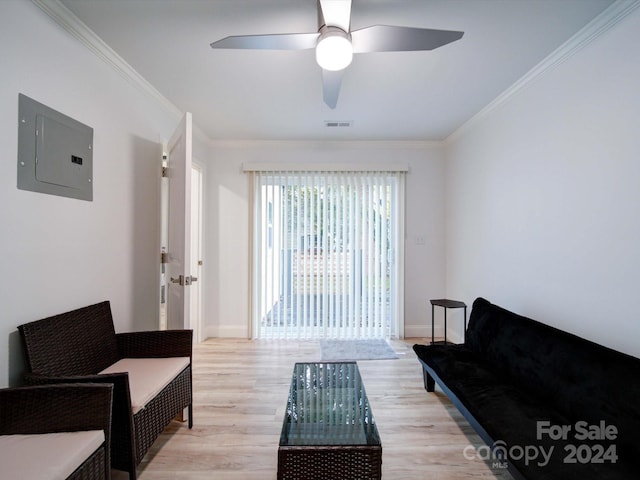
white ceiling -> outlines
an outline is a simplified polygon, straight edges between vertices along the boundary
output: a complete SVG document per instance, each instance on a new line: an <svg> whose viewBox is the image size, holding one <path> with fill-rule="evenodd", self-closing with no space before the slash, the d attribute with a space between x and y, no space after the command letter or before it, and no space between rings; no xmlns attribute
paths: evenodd
<svg viewBox="0 0 640 480"><path fill-rule="evenodd" d="M376 24L396 25L465 31L463 39L430 52L369 53L356 55L345 74L336 110L332 110L322 102L321 68L315 63L314 51L274 51L212 50L208 44L229 35L317 32L316 0L61 0L73 13L181 111L192 111L195 123L212 139L297 140L441 140L447 137L609 6L614 0L353 0L351 23L353 30ZM350 128L326 128L325 120L353 120Z"/></svg>

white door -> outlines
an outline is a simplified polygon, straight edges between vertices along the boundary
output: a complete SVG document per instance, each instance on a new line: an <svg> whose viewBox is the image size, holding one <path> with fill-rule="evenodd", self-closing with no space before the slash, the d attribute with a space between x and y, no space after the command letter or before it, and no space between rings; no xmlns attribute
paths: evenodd
<svg viewBox="0 0 640 480"><path fill-rule="evenodd" d="M178 329L191 328L190 321L190 286L192 282L191 271L191 192L192 150L192 115L187 112L171 138L167 146L168 207L168 225L166 277L167 289L167 329Z"/></svg>

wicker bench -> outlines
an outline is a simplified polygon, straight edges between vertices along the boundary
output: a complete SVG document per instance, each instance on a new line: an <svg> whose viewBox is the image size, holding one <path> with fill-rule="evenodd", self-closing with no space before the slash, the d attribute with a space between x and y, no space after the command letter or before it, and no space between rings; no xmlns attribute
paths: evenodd
<svg viewBox="0 0 640 480"><path fill-rule="evenodd" d="M100 384L72 384L8 388L0 390L0 465L2 478L30 479L35 478L64 478L76 480L110 480L109 444L113 385Z"/></svg>
<svg viewBox="0 0 640 480"><path fill-rule="evenodd" d="M188 408L188 423L190 429L193 424L192 409L192 330L151 331L115 334L109 301L100 303L18 326L25 350L28 372L25 377L28 384L91 382L114 384L110 456L112 468L129 472L129 479L136 480L136 468L158 436L174 418ZM140 389L132 372L126 371L132 359L181 359L185 366L150 398L145 399L142 405L131 396ZM124 361L124 366L115 368L114 373L100 373L117 364L121 365ZM145 373L137 373L139 379L147 380Z"/></svg>

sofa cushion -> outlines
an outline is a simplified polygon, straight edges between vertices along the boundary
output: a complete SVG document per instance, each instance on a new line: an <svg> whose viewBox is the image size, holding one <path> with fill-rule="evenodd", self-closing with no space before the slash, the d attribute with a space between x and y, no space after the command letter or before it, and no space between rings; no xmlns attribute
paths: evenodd
<svg viewBox="0 0 640 480"><path fill-rule="evenodd" d="M494 441L503 440L510 444L527 445L536 437L536 421L547 420L554 424L565 424L570 421L525 391L516 386L507 378L496 373L495 369L483 362L481 358L462 345L435 345L431 346L415 345L414 350L422 362L428 365L472 416L485 430Z"/></svg>
<svg viewBox="0 0 640 480"><path fill-rule="evenodd" d="M147 403L157 396L177 375L189 365L190 361L190 357L169 357L167 358L125 358L118 361L100 372L100 374L115 373L128 373L132 408L134 415L145 407Z"/></svg>
<svg viewBox="0 0 640 480"><path fill-rule="evenodd" d="M0 466L2 478L7 478L24 480L65 479L69 476L92 454L104 443L105 439L103 430L85 431L41 434L25 435L0 435Z"/></svg>

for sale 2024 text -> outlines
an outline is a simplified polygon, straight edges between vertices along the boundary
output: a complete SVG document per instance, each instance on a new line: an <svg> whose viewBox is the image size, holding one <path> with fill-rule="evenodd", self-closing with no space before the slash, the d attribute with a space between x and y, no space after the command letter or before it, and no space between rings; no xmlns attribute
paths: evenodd
<svg viewBox="0 0 640 480"><path fill-rule="evenodd" d="M618 457L615 443L611 443L618 438L618 428L613 425L607 425L605 421L601 421L597 424L590 424L585 421L579 421L572 425L555 425L548 421L537 421L536 439L542 440L545 436L552 440L559 441L567 441L572 433L572 439L578 442L590 442L588 443L571 443L564 446L565 455L563 463L616 463ZM598 441L606 442L608 444L594 443Z"/></svg>

